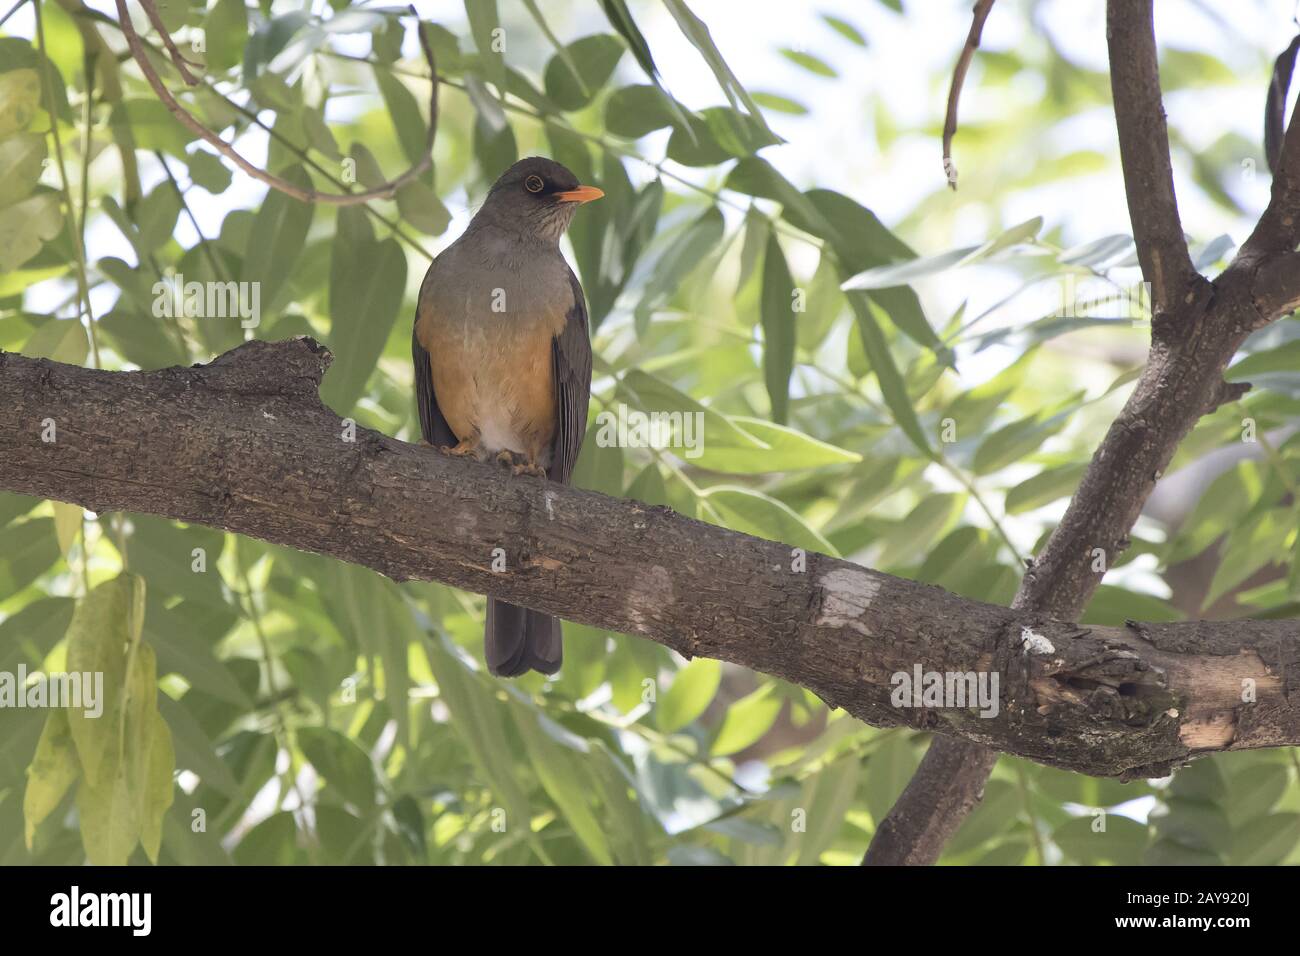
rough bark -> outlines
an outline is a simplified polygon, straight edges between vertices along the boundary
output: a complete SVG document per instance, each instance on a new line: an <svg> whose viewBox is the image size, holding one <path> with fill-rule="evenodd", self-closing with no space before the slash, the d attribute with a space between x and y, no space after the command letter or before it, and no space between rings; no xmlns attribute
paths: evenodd
<svg viewBox="0 0 1300 956"><path fill-rule="evenodd" d="M816 553L802 557L793 548L688 519L671 511L511 474L491 465L461 461L360 428L354 430L320 402L317 390L330 353L302 337L280 343L250 342L201 367L110 373L0 353L0 488L79 504L92 510L144 512L215 527L365 565L398 580L430 578L598 627L642 635L690 656L710 656L785 678L870 724L932 730L1057 767L1121 777L1158 775L1202 752L1300 743L1300 710L1287 701L1300 673L1300 621L1250 621L1081 628L1032 610L992 606ZM997 674L999 685L997 715L983 718L974 708L895 707L893 674L912 674L918 664L926 671ZM495 548L505 549L506 571L492 571Z"/></svg>
<svg viewBox="0 0 1300 956"><path fill-rule="evenodd" d="M1107 7L1107 33L1114 107L1125 187L1138 257L1153 305L1152 340L1147 365L1130 398L1099 447L1063 519L1027 571L1013 606L1070 619L1080 615L1105 573L1128 545L1128 533L1182 440L1201 416L1244 393L1249 385L1224 383L1222 373L1248 334L1300 306L1300 263L1295 252L1300 224L1300 124L1291 122L1269 208L1231 266L1212 283L1197 273L1191 262L1178 211L1159 76L1152 0L1111 0ZM933 748L878 830L863 864L934 863L963 818L977 804L995 759L977 746L951 741Z"/></svg>

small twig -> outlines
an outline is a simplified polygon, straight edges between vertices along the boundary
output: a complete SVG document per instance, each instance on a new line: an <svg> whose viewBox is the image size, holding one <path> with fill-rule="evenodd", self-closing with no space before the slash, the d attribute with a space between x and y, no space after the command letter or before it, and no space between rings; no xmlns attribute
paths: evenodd
<svg viewBox="0 0 1300 956"><path fill-rule="evenodd" d="M191 86L197 85L199 81L189 70L190 66L198 67L201 65L188 60L183 56L173 40L157 9L155 0L137 0L144 10L150 22L161 38L173 63L186 83Z"/></svg>
<svg viewBox="0 0 1300 956"><path fill-rule="evenodd" d="M967 72L974 54L979 46L983 28L995 0L976 0L971 27L955 67L950 87L943 136L943 157L945 174L950 188L955 190L957 186L957 172L951 158L951 144L957 129L959 101Z"/></svg>
<svg viewBox="0 0 1300 956"><path fill-rule="evenodd" d="M100 356L94 327L95 321L90 300L84 239L86 212L84 207L79 226L76 206L74 205L59 130L59 119L54 94L54 86L50 74L53 67L48 56L40 4L33 5L38 45L41 55L43 101L48 112L63 200L67 208L66 230L73 247L76 279L80 297L77 306L78 322L84 311L95 368L100 366ZM88 74L86 95L88 102L93 95L93 76Z"/></svg>
<svg viewBox="0 0 1300 956"><path fill-rule="evenodd" d="M374 199L390 198L403 186L419 177L432 166L432 153L437 127L437 97L439 81L432 47L421 25L417 27L423 51L430 70L432 85L425 150L418 162L395 179L368 191L352 193L330 193L302 187L265 171L244 157L187 111L171 94L148 59L146 49L130 20L125 0L115 0L121 28L133 57L149 84L168 110L189 130L215 148L253 178L300 201L344 206L359 205ZM409 6L411 14L419 18L414 6Z"/></svg>

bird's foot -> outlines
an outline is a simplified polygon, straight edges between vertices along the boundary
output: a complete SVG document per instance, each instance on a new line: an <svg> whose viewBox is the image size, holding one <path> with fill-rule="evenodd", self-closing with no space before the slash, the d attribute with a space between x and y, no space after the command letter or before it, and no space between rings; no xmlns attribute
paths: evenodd
<svg viewBox="0 0 1300 956"><path fill-rule="evenodd" d="M442 454L454 457L478 457L479 451L479 440L477 436L471 439L462 440L455 446L439 446L438 449Z"/></svg>
<svg viewBox="0 0 1300 956"><path fill-rule="evenodd" d="M496 463L501 466L513 469L516 463L515 454L507 449L499 451L495 458Z"/></svg>
<svg viewBox="0 0 1300 956"><path fill-rule="evenodd" d="M547 477L546 469L533 460L526 459L520 463L512 464L511 469L513 475L525 475L543 478Z"/></svg>

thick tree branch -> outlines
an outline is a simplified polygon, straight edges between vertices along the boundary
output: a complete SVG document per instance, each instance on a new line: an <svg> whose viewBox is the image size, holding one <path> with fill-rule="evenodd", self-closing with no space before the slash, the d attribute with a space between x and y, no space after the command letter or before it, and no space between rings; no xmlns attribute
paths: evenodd
<svg viewBox="0 0 1300 956"><path fill-rule="evenodd" d="M1292 122L1284 149L1283 174L1293 177L1291 186L1275 184L1271 203L1252 241L1275 252L1271 257L1246 247L1224 274L1210 284L1192 267L1178 214L1159 77L1151 0L1110 0L1107 21L1112 84L1126 191L1139 257L1154 302L1153 339L1147 365L1133 393L1099 447L1063 519L1024 578L1013 607L1069 619L1081 615L1106 571L1128 545L1128 534L1181 441L1202 415L1243 394L1249 385L1224 383L1221 375L1247 334L1300 306L1300 279L1293 230L1289 247L1274 234L1295 228L1300 196L1300 124ZM966 814L977 804L996 757L967 741L935 741L917 773L879 828L863 864L925 864L934 863Z"/></svg>
<svg viewBox="0 0 1300 956"><path fill-rule="evenodd" d="M1151 776L1204 752L1300 743L1300 639L1298 621L1247 621L1081 628L1032 612L987 605L815 553L799 571L790 547L700 523L668 510L511 475L494 466L460 461L362 429L352 430L319 400L318 387L330 354L309 339L279 343L250 342L201 367L110 373L0 353L0 488L77 503L95 511L138 511L204 524L364 565L396 579L430 579L544 610L592 626L642 635L690 656L710 656L783 677L869 723L933 730L1055 766L1101 775ZM895 707L893 674L913 674L918 665L925 671L997 675L997 714L970 708ZM505 548L507 570L493 572L495 548ZM1254 689L1255 701L1243 702L1243 686Z"/></svg>
<svg viewBox="0 0 1300 956"><path fill-rule="evenodd" d="M943 848L982 799L984 785L999 756L997 752L951 737L935 736L920 766L895 804L877 827L862 862L863 866L932 865L942 853Z"/></svg>

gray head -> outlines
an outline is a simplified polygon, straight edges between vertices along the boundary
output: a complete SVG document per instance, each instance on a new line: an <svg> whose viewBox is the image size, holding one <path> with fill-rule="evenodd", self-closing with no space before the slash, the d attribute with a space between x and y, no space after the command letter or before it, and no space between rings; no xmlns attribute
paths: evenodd
<svg viewBox="0 0 1300 956"><path fill-rule="evenodd" d="M486 224L557 243L570 222L578 206L604 195L597 187L581 185L574 174L561 164L543 157L530 157L518 161L505 171L492 186L486 199L474 218L472 227Z"/></svg>

